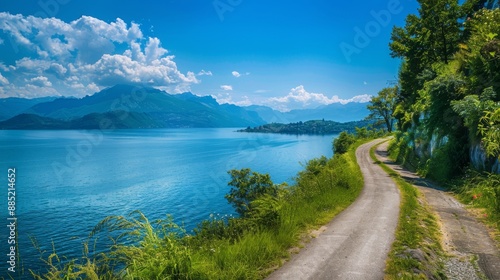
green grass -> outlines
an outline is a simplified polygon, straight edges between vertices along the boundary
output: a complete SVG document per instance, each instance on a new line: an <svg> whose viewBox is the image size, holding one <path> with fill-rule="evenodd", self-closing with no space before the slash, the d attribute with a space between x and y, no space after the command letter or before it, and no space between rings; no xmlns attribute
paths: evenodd
<svg viewBox="0 0 500 280"><path fill-rule="evenodd" d="M439 227L436 218L425 202L421 193L413 186L407 182L396 172L381 162L377 160L374 150L377 148L373 147L370 152L371 158L382 167L382 169L390 175L397 185L401 193L401 201L399 219L394 242L391 249L386 265L386 279L427 279L431 277L439 279L445 279L443 272L442 273L443 266L440 259L444 254L440 241ZM423 260L418 259L419 253Z"/></svg>
<svg viewBox="0 0 500 280"><path fill-rule="evenodd" d="M169 218L151 222L141 213L137 211L126 217L118 216L109 217L97 226L95 232L107 230L116 240L109 252L90 257L87 249L80 259L62 262L54 252L46 260L48 272L41 274L32 274L37 279L262 279L283 263L290 255L289 250L300 246L309 237L308 231L326 223L348 206L357 198L363 186L363 178L356 160L355 149L366 141L359 141L345 154L339 154L330 159L324 158L310 161L303 171L297 175L296 184L290 187L279 197L263 197L255 207L262 210L257 217L221 219L215 217L200 224L194 235L188 235ZM265 217L273 217L273 222L266 221Z"/></svg>
<svg viewBox="0 0 500 280"><path fill-rule="evenodd" d="M452 183L450 189L456 193L459 200L466 205L470 206L477 209L476 213L480 220L487 224L490 228L493 236L497 243L497 245L500 249L500 174L481 173L471 170L469 170L462 178Z"/></svg>

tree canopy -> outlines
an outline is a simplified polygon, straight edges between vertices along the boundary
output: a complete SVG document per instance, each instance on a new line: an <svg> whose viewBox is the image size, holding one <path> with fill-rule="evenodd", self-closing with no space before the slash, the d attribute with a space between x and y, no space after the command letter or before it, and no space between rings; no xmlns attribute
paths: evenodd
<svg viewBox="0 0 500 280"><path fill-rule="evenodd" d="M393 129L394 122L395 120L393 116L396 104L396 97L398 90L398 86L393 86L395 87L385 88L380 91L377 96L372 97L370 104L367 107L371 113L367 118L369 120L376 120L375 125L385 125L385 126L390 134Z"/></svg>
<svg viewBox="0 0 500 280"><path fill-rule="evenodd" d="M402 59L397 89L393 90L394 100L392 116L396 118L400 130L404 133L406 140L427 170L432 173L432 167L435 161L448 162L450 166L446 174L452 176L470 163L469 148L479 145L487 155L494 158L500 156L500 60L500 9L490 9L499 1L475 0L468 0L460 4L457 0L421 0L417 15L408 15L405 26L393 28L389 46L392 56ZM388 95L388 89L383 89L372 101L371 109L373 116L383 119L381 111L382 103L387 101L381 95Z"/></svg>

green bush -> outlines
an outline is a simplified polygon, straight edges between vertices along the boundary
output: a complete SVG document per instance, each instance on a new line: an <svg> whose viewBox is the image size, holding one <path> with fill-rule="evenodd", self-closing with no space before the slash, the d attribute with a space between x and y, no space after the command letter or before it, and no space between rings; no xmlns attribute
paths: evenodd
<svg viewBox="0 0 500 280"><path fill-rule="evenodd" d="M275 185L268 174L260 174L256 172L252 172L247 168L245 169L228 171L231 177L231 181L227 184L232 187L227 195L225 196L229 203L233 205L238 214L245 218L253 209L252 202L262 196L266 194L277 198L280 187L279 185Z"/></svg>
<svg viewBox="0 0 500 280"><path fill-rule="evenodd" d="M342 131L338 137L334 139L333 144L333 152L337 154L343 154L347 152L349 148L356 140L355 136L344 131L343 133Z"/></svg>

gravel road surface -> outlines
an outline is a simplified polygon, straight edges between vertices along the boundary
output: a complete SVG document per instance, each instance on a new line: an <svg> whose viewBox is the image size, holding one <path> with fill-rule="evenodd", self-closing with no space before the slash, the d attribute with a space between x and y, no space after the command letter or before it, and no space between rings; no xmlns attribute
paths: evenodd
<svg viewBox="0 0 500 280"><path fill-rule="evenodd" d="M313 279L317 280L326 279L358 279L362 280L377 279L383 279L384 275L385 261L390 250L398 220L400 201L399 190L389 176L370 158L369 153L371 147L381 142L383 140L376 140L359 147L356 152L357 160L364 177L364 189L356 201L328 224L325 231L306 245L299 253L295 255L282 267L270 275L268 279Z"/></svg>

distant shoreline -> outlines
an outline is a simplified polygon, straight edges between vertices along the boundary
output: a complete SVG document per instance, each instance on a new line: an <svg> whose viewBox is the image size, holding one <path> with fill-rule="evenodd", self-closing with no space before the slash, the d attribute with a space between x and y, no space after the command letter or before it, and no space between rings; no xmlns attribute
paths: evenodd
<svg viewBox="0 0 500 280"><path fill-rule="evenodd" d="M333 121L321 120L310 120L310 121L285 124L279 123L274 123L253 127L254 128L248 127L245 129L237 130L237 132L258 133L271 133L278 134L301 135L331 135L338 134L344 131L350 132L354 132L356 128L366 127L372 125L374 122L365 120L348 122L342 123Z"/></svg>

